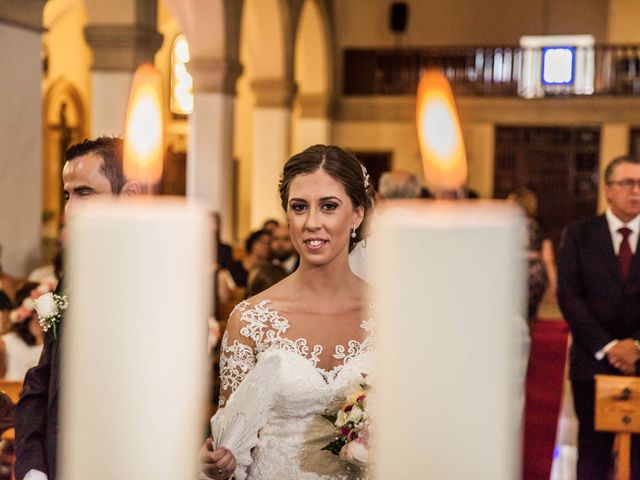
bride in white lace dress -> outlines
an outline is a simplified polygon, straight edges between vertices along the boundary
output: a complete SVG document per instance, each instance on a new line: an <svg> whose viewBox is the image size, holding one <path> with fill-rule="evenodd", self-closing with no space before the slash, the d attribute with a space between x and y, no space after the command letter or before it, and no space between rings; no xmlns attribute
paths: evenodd
<svg viewBox="0 0 640 480"><path fill-rule="evenodd" d="M354 156L335 146L316 145L292 157L285 165L279 188L282 204L286 212L293 243L300 256L300 267L284 280L262 293L239 304L231 314L222 342L220 410L255 366L274 356L279 357L281 366L274 375L273 404L259 433L257 445L249 452L232 452L224 448L212 451L211 438L202 447L199 457L202 478L227 479L234 476L238 479L355 479L359 474L346 462L322 448L334 439L333 426L321 416L329 406L349 395L370 369L372 357L371 316L367 296L367 284L353 274L348 266L348 253L361 238L362 224L372 203L373 193L366 170Z"/></svg>

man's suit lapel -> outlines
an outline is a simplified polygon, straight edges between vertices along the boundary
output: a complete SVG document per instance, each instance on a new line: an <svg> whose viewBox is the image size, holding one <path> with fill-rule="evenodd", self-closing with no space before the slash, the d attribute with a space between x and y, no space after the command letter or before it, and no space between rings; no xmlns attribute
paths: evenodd
<svg viewBox="0 0 640 480"><path fill-rule="evenodd" d="M52 336L51 341L52 341L51 350L51 375L50 382L53 388L50 397L50 403L57 402L58 393L60 388L60 351L61 337L64 321L64 314L61 321L57 326L56 336L53 338L53 332L46 332Z"/></svg>
<svg viewBox="0 0 640 480"><path fill-rule="evenodd" d="M51 353L51 376L50 381L52 389L49 400L49 405L57 401L57 399L59 388L59 360L60 362L59 353L59 338L53 341Z"/></svg>
<svg viewBox="0 0 640 480"><path fill-rule="evenodd" d="M599 251L599 256L604 259L605 263L613 278L623 281L622 275L614 249L607 221L605 215L600 215L597 220L597 224L594 235Z"/></svg>
<svg viewBox="0 0 640 480"><path fill-rule="evenodd" d="M61 321L58 323L55 338L53 335L53 331L47 332L52 336L51 355L51 374L50 383L54 386L52 394L50 396L50 404L53 402L57 402L57 398L59 389L60 375L60 339L65 315L63 314ZM61 295L65 294L65 278L63 275L58 283L56 291L57 294Z"/></svg>

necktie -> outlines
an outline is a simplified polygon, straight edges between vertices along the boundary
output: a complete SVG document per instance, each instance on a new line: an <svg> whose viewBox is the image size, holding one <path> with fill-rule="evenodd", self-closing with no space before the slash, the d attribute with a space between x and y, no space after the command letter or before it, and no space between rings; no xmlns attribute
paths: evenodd
<svg viewBox="0 0 640 480"><path fill-rule="evenodd" d="M629 236L632 232L628 227L622 227L617 231L622 234L623 238L619 251L618 258L619 263L623 278L627 279L629 272L633 256L629 240Z"/></svg>

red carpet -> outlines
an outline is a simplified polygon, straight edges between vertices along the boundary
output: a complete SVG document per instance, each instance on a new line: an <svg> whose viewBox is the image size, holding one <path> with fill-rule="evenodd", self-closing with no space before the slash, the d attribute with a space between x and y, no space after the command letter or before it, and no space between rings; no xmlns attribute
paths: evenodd
<svg viewBox="0 0 640 480"><path fill-rule="evenodd" d="M533 328L531 350L526 385L523 466L523 480L549 480L556 433L556 429L561 402L563 377L567 343L568 327L564 321L537 321Z"/></svg>

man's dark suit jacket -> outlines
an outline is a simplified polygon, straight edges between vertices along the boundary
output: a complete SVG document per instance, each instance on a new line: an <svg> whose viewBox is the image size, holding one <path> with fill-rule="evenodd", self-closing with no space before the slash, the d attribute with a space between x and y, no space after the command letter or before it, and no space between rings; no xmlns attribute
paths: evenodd
<svg viewBox="0 0 640 480"><path fill-rule="evenodd" d="M57 433L58 427L59 342L50 330L46 333L43 350L38 365L27 372L25 379L23 392L16 408L16 460L15 467L17 480L22 480L30 469L39 470L47 474L49 480L55 480L56 470ZM57 338L61 333L61 325L58 325Z"/></svg>
<svg viewBox="0 0 640 480"><path fill-rule="evenodd" d="M558 259L558 299L562 312L572 331L573 341L570 356L570 378L574 381L592 381L595 374L622 374L611 366L606 359L598 361L594 355L612 340L629 338L640 339L640 251L636 250L629 275L626 280L622 277L605 215L601 215L576 222L567 228Z"/></svg>

